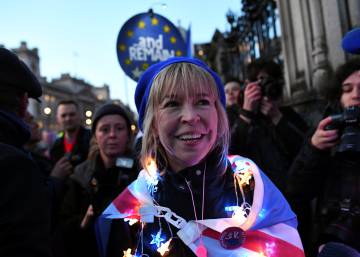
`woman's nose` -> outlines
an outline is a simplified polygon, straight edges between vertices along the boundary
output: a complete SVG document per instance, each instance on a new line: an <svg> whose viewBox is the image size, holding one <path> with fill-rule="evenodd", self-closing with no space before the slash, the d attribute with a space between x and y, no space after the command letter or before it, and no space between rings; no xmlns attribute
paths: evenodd
<svg viewBox="0 0 360 257"><path fill-rule="evenodd" d="M357 98L360 98L360 85L356 85L358 86L355 86L353 96Z"/></svg>
<svg viewBox="0 0 360 257"><path fill-rule="evenodd" d="M116 135L116 129L115 128L111 128L109 134L110 137L115 137Z"/></svg>
<svg viewBox="0 0 360 257"><path fill-rule="evenodd" d="M184 122L192 122L200 120L200 117L196 109L192 106L185 106L182 108L181 115L181 121Z"/></svg>

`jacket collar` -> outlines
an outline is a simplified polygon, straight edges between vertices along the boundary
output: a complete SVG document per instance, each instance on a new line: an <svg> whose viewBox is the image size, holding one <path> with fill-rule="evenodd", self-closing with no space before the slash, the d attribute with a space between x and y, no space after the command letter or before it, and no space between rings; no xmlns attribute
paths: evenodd
<svg viewBox="0 0 360 257"><path fill-rule="evenodd" d="M0 142L1 142L12 145L16 147L22 147L30 138L30 131L28 125L19 117L15 114L10 112L7 112L0 110Z"/></svg>

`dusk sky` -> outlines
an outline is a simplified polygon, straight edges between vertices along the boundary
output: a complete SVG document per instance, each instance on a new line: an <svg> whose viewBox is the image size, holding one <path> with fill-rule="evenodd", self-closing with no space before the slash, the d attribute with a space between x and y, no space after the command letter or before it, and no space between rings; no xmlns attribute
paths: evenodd
<svg viewBox="0 0 360 257"><path fill-rule="evenodd" d="M133 96L136 83L124 74L118 62L116 52L116 39L123 24L135 14L147 12L151 6L155 12L167 18L177 26L180 25L186 29L191 25L192 43L205 43L210 41L216 28L223 32L230 30L226 20L226 13L230 9L236 13L240 14L240 0L170 0L166 1L130 0L86 0L7 0L1 1L0 30L0 43L9 49L19 47L21 41L26 41L29 48L38 47L40 59L40 69L42 76L47 77L48 81L55 78L59 78L62 73L69 73L74 76L96 86L109 85L112 98L121 100L135 110ZM167 4L166 8L162 7L162 3Z"/></svg>

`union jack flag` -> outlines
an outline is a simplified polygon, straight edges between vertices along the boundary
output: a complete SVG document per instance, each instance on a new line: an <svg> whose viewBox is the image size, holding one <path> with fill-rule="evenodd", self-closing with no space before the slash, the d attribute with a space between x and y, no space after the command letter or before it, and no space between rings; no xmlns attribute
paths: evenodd
<svg viewBox="0 0 360 257"><path fill-rule="evenodd" d="M246 220L241 222L234 218L229 218L209 219L193 221L188 221L188 223L198 224L197 228L201 227L201 236L194 236L190 241L182 240L195 254L200 246L205 246L208 257L228 257L232 256L253 257L278 257L282 256L303 257L305 256L300 238L297 229L297 220L289 205L282 194L270 180L251 160L238 156L229 156L229 159L234 169L244 164L250 165L253 177L255 182L254 195L250 213L247 215ZM144 206L150 206L154 204L149 190L148 173L143 169L135 181L126 188L108 207L99 218L97 224L97 235L99 247L105 257L105 252L111 219L128 218L141 219L140 209ZM226 229L235 227L245 231L245 239L243 243L240 247L233 249L226 249L222 246L220 241L221 233ZM194 229L193 233L199 233L199 229Z"/></svg>

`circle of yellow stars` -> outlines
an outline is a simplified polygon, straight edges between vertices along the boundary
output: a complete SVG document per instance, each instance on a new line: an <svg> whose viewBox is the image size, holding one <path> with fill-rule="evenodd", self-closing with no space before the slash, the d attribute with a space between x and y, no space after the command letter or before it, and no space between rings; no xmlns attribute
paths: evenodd
<svg viewBox="0 0 360 257"><path fill-rule="evenodd" d="M141 20L137 23L137 27L140 29L144 29L146 28L146 24L145 21ZM118 49L122 52L124 52L127 50L127 46L123 43L122 43L118 45ZM151 24L152 26L156 26L159 25L159 21L156 17L152 17L154 18L151 18ZM171 30L170 26L166 25L164 25L162 29L164 33L169 33L172 31ZM134 36L134 32L133 30L129 30L127 31L126 32L126 36L130 38ZM177 40L176 37L172 36L169 38L171 44L176 44ZM143 63L141 67L144 71L145 70L149 67L149 64L147 63ZM132 61L128 58L124 61L126 65L131 65L132 63ZM176 50L175 53L176 56L182 56L182 51L178 50Z"/></svg>

